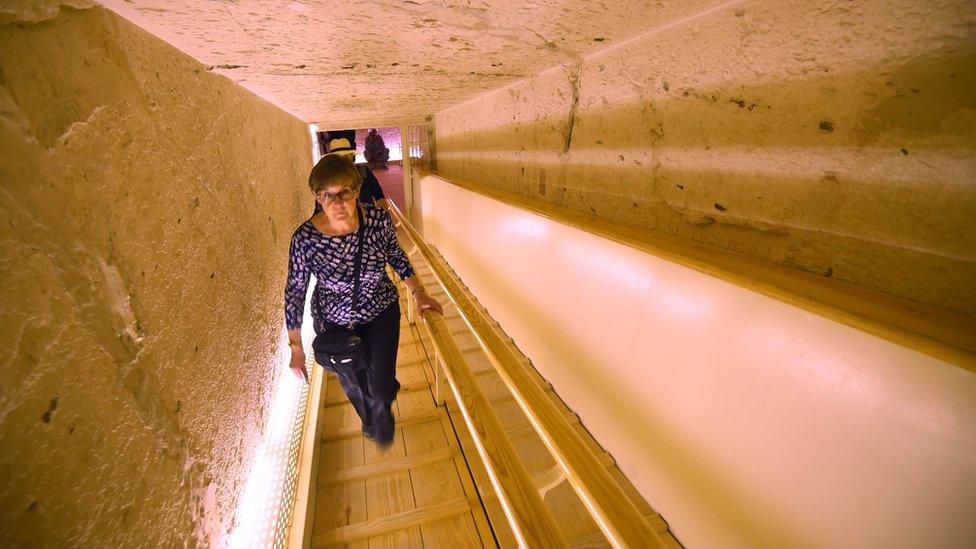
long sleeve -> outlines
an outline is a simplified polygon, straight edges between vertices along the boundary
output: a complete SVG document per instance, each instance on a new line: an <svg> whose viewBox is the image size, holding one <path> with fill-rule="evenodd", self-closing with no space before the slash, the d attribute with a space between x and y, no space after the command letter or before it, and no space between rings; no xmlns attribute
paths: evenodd
<svg viewBox="0 0 976 549"><path fill-rule="evenodd" d="M301 228L294 233L290 245L289 254L288 275L284 295L285 317L288 330L302 327L306 294L310 276L310 272L305 254L301 244Z"/></svg>
<svg viewBox="0 0 976 549"><path fill-rule="evenodd" d="M415 274L414 270L398 241L392 218L389 213L383 210L383 233L386 246L386 251L387 261L402 280L410 277Z"/></svg>

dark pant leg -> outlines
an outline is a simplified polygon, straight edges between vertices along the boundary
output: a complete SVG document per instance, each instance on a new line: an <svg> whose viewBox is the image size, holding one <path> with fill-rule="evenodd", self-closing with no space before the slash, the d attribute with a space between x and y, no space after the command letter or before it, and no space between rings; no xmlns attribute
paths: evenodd
<svg viewBox="0 0 976 549"><path fill-rule="evenodd" d="M398 349L400 325L400 305L396 301L373 320L360 326L359 330L368 356L368 362L366 371L367 389L367 399L373 399L383 403L387 409L395 398L400 386L396 379L396 362Z"/></svg>
<svg viewBox="0 0 976 549"><path fill-rule="evenodd" d="M395 376L395 370L399 338L400 311L398 302L395 302L372 321L361 326L360 334L368 354L366 403L372 414L372 428L375 439L382 447L391 444L394 438L395 424L391 406L400 387Z"/></svg>
<svg viewBox="0 0 976 549"><path fill-rule="evenodd" d="M368 429L371 425L372 421L372 414L370 403L365 396L364 391L366 384L365 370L361 370L356 373L352 373L343 371L339 371L329 366L328 356L316 354L316 359L318 363L323 365L324 368L335 374L345 394L361 419L364 427Z"/></svg>

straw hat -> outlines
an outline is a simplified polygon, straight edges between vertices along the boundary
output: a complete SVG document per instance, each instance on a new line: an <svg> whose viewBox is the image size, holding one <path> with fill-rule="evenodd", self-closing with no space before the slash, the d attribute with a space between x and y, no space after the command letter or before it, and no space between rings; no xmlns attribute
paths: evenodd
<svg viewBox="0 0 976 549"><path fill-rule="evenodd" d="M329 142L329 152L326 154L333 154L356 155L356 148L352 146L349 140L345 138L339 138L333 139Z"/></svg>

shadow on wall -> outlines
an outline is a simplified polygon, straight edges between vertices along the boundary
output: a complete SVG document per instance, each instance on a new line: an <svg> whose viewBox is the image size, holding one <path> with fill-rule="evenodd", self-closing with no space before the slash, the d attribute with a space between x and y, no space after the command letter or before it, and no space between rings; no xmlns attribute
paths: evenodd
<svg viewBox="0 0 976 549"><path fill-rule="evenodd" d="M976 192L970 184L976 140L976 54L947 51L897 68L881 67L785 82L703 90L677 87L656 78L645 81L646 92L663 98L591 111L588 104L569 107L576 114L475 131L438 134L439 174L515 192L623 224L673 234L975 316L976 288L968 282L976 277L976 233L967 229L976 217ZM519 95L513 91L514 109L518 110Z"/></svg>

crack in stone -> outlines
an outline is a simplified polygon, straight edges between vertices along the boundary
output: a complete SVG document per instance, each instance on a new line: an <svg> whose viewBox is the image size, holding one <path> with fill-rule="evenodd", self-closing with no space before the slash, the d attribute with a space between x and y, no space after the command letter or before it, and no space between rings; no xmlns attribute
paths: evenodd
<svg viewBox="0 0 976 549"><path fill-rule="evenodd" d="M572 145L572 141L580 95L580 86L579 77L582 63L578 61L572 72L569 73L569 79L572 90L572 103L569 110L568 129L562 153L567 153Z"/></svg>

